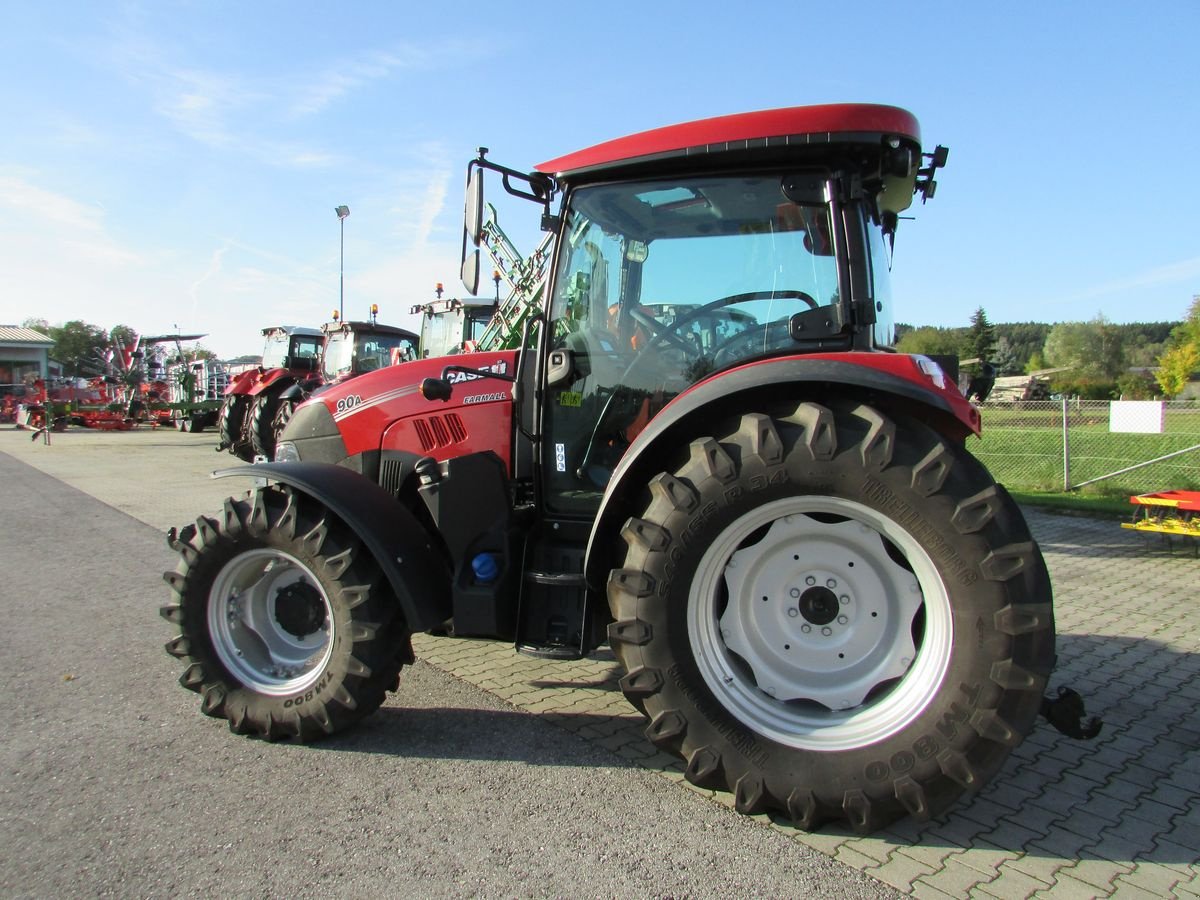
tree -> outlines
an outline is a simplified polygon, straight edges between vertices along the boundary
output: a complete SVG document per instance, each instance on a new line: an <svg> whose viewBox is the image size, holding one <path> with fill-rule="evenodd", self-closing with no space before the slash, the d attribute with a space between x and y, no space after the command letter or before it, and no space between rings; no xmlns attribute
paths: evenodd
<svg viewBox="0 0 1200 900"><path fill-rule="evenodd" d="M34 330L44 334L49 335L50 330L50 326L47 320L40 318L27 318L21 323L21 327Z"/></svg>
<svg viewBox="0 0 1200 900"><path fill-rule="evenodd" d="M1077 375L1093 379L1115 380L1126 369L1123 338L1120 329L1110 323L1101 315L1089 322L1059 323L1052 328L1046 340L1044 351L1047 362L1053 366L1071 369Z"/></svg>
<svg viewBox="0 0 1200 900"><path fill-rule="evenodd" d="M72 320L63 325L49 328L49 336L55 343L49 355L62 364L73 376L92 375L103 372L103 355L108 343L108 335L104 329L78 320Z"/></svg>
<svg viewBox="0 0 1200 900"><path fill-rule="evenodd" d="M997 374L1001 376L1018 375L1022 373L1022 365L1013 347L1005 337L999 337L996 342L996 346L991 358Z"/></svg>
<svg viewBox="0 0 1200 900"><path fill-rule="evenodd" d="M1043 323L1027 322L1023 323L995 324L997 340L1005 339L1015 354L1019 371L1028 369L1029 364L1034 355L1041 356L1047 335L1051 329L1050 325ZM1039 369L1045 368L1044 359L1034 368Z"/></svg>
<svg viewBox="0 0 1200 900"><path fill-rule="evenodd" d="M966 337L962 346L962 353L966 359L977 359L981 363L991 361L996 349L996 338L995 327L989 322L985 310L979 306L972 315Z"/></svg>
<svg viewBox="0 0 1200 900"><path fill-rule="evenodd" d="M125 347L134 344L138 339L138 334L132 327L125 325L116 325L109 330L108 337L110 345L115 349Z"/></svg>
<svg viewBox="0 0 1200 900"><path fill-rule="evenodd" d="M911 354L932 355L959 355L961 340L956 330L930 326L923 326L908 331L900 337L896 347L899 352Z"/></svg>
<svg viewBox="0 0 1200 900"><path fill-rule="evenodd" d="M1167 348L1159 360L1159 367L1156 378L1164 393L1169 397L1177 396L1186 386L1192 375L1200 371L1200 295L1195 295L1190 306L1187 318L1171 332Z"/></svg>

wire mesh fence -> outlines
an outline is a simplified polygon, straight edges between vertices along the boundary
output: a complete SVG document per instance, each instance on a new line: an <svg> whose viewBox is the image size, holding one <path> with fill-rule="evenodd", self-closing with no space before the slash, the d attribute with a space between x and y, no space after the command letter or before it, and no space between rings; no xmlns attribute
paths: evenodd
<svg viewBox="0 0 1200 900"><path fill-rule="evenodd" d="M1078 400L988 402L982 405L983 436L967 446L991 471L994 477L1011 489L1053 492L1085 488L1100 492L1134 494L1165 490L1200 490L1200 405L1196 400L1131 403Z"/></svg>

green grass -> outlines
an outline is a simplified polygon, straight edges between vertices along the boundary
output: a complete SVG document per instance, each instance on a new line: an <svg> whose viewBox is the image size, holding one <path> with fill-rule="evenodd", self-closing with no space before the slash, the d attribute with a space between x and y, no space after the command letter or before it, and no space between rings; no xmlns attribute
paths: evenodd
<svg viewBox="0 0 1200 900"><path fill-rule="evenodd" d="M968 442L968 449L987 466L995 478L1013 490L1043 493L1062 492L1064 484L1062 437L1060 430L1050 428L1000 427L985 428L982 440ZM1134 434L1108 432L1106 428L1074 428L1070 432L1070 484L1075 485L1200 444L1200 433ZM1120 494L1142 493L1167 489L1200 490L1200 448L1164 461L1140 468L1098 483L1105 493Z"/></svg>
<svg viewBox="0 0 1200 900"><path fill-rule="evenodd" d="M1042 492L1010 491L1015 500L1020 504L1054 511L1085 515L1109 519L1129 519L1135 509L1129 501L1129 494L1112 495L1106 494L1087 494L1079 492L1062 493Z"/></svg>
<svg viewBox="0 0 1200 900"><path fill-rule="evenodd" d="M1061 404L1055 402L982 408L983 431L981 440L969 440L967 447L1021 503L1083 514L1128 517L1132 512L1129 495L1172 489L1200 490L1200 448L1072 491L1064 491L1063 441ZM1075 485L1200 444L1200 408L1176 405L1167 408L1163 434L1110 433L1108 404L1086 403L1068 407L1070 459L1069 482Z"/></svg>

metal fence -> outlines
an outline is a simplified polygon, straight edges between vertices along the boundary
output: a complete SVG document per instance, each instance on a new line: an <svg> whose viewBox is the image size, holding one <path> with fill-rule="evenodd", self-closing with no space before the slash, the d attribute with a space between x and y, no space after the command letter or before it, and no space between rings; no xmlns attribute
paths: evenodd
<svg viewBox="0 0 1200 900"><path fill-rule="evenodd" d="M968 447L991 471L994 477L1011 489L1030 491L1059 491L1080 489L1113 494L1135 494L1166 490L1200 490L1200 406L1196 400L1163 402L1159 404L1136 404L1072 400L990 402L982 405L983 438L969 441Z"/></svg>

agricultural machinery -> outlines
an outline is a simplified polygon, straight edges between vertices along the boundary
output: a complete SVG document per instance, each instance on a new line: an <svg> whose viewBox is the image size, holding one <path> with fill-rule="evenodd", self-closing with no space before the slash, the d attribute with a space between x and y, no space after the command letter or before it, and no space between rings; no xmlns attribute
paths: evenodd
<svg viewBox="0 0 1200 900"><path fill-rule="evenodd" d="M446 356L478 349L478 341L495 315L498 302L479 298L442 298L443 285L439 284L436 289L437 298L427 303L412 306L410 313L421 315L419 345L421 358Z"/></svg>
<svg viewBox="0 0 1200 900"><path fill-rule="evenodd" d="M225 449L250 462L257 456L273 457L277 436L289 420L296 405L324 388L364 373L416 358L418 336L407 330L377 323L377 307L373 303L369 321L340 321L335 309L332 323L327 323L319 330L294 327L266 328L267 345L261 365L238 376L227 390L220 421L221 442L217 449Z"/></svg>
<svg viewBox="0 0 1200 900"><path fill-rule="evenodd" d="M174 425L183 430L200 430L214 423L228 377L225 365L214 360L189 360L182 342L197 340L205 336L175 334L160 336L134 335L124 346L111 346L92 363L92 371L102 371L91 377L40 379L24 388L22 423L26 428L42 425L48 408L53 421L64 427L69 424L97 430L128 430L140 424Z"/></svg>
<svg viewBox="0 0 1200 900"><path fill-rule="evenodd" d="M218 413L219 450L227 449L240 458L250 461L257 455L271 456L274 448L273 420L283 391L300 381L319 379L324 333L318 329L299 326L272 326L262 330L265 341L261 365L236 375L228 385Z"/></svg>
<svg viewBox="0 0 1200 900"><path fill-rule="evenodd" d="M379 324L376 320L377 308L373 303L370 321L339 321L335 310L333 322L321 326L325 337L320 376L296 382L281 393L272 420L272 451L279 436L285 428L298 404L332 386L365 373L416 359L419 338L415 333L397 327Z"/></svg>
<svg viewBox="0 0 1200 900"><path fill-rule="evenodd" d="M508 641L533 656L574 660L608 643L624 669L619 688L646 720L647 739L681 760L690 782L731 792L742 813L771 811L808 830L832 819L865 833L905 815L925 819L986 784L1036 722L1056 657L1051 587L1041 553L1015 503L965 447L980 430L979 414L932 359L894 353L889 269L898 220L915 195L930 199L947 150L922 153L917 120L897 107L850 104L779 109L708 119L631 135L550 160L528 174L493 163L482 148L468 166L463 275L469 292L478 293L479 251L495 222L484 202L485 174L537 208L548 239L521 265L516 289L479 352L400 364L334 386L296 408L271 462L217 473L257 477L256 487L167 537L180 557L162 615L180 630L165 648L185 665L181 683L201 695L201 709L238 733L304 742L340 731L378 708L413 658L412 632Z"/></svg>

